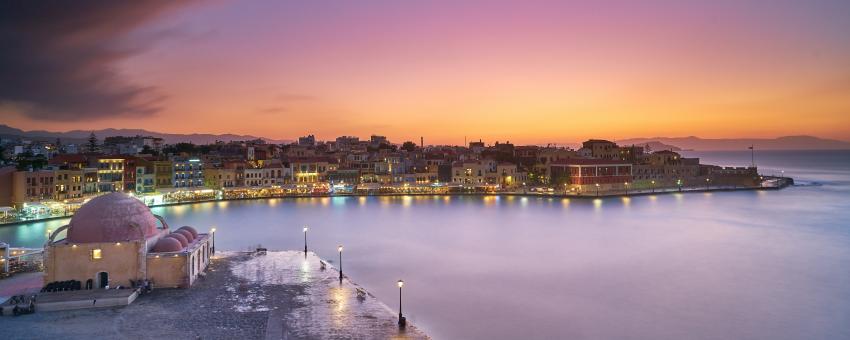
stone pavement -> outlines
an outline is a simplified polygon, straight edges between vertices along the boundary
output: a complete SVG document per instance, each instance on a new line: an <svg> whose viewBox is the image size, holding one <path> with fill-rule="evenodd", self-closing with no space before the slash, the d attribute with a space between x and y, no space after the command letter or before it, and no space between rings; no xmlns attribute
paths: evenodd
<svg viewBox="0 0 850 340"><path fill-rule="evenodd" d="M37 293L43 285L43 272L31 272L29 273L20 273L4 279L0 280L0 305L9 298L14 295Z"/></svg>
<svg viewBox="0 0 850 340"><path fill-rule="evenodd" d="M16 317L0 317L0 339L37 339L52 338L75 339L107 338L112 339L384 339L391 338L428 339L426 335L410 324L404 332L400 332L396 324L396 314L374 297L369 296L361 301L355 296L356 285L346 279L341 286L337 278L338 272L329 265L325 271L320 270L318 257L310 254L306 260L301 252L270 252L265 257L234 253L214 258L206 276L198 281L191 289L159 289L148 295L141 296L128 307L40 313Z"/></svg>
<svg viewBox="0 0 850 340"><path fill-rule="evenodd" d="M272 252L243 261L235 262L231 267L232 272L251 286L265 287L240 296L234 308L245 311L268 310L281 304L269 300L274 298L267 287L291 286L297 287L302 293L295 296L284 311L278 310L269 314L270 319L267 325L267 339L383 339L392 338L427 339L428 337L414 326L409 324L405 331L399 331L397 324L397 313L368 293L362 298L357 298L357 289L366 290L345 278L341 284L338 278L339 272L329 264L325 270L321 269L320 259L310 252L306 260L303 252L288 251L284 252Z"/></svg>

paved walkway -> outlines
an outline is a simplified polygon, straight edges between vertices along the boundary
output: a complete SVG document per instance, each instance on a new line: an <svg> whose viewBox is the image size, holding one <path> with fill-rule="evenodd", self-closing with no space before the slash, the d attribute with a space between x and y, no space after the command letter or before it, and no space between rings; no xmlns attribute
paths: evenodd
<svg viewBox="0 0 850 340"><path fill-rule="evenodd" d="M16 295L34 293L39 291L43 285L43 272L32 272L30 273L20 273L4 279L0 280L0 305L2 303L12 296Z"/></svg>
<svg viewBox="0 0 850 340"><path fill-rule="evenodd" d="M303 293L295 296L292 303L287 305L286 311L273 310L269 315L266 331L267 339L369 339L400 338L423 339L428 337L414 326L409 325L405 331L400 332L397 325L397 313L369 294L362 298L357 298L357 288L364 289L345 278L341 284L338 277L339 272L328 264L325 270L321 269L320 259L311 253L305 260L304 252L288 251L286 252L273 252L243 261L235 262L231 267L232 272L251 286L269 287L288 286L298 287ZM247 311L256 310L268 310L279 304L269 301L274 298L266 288L239 295L235 309Z"/></svg>
<svg viewBox="0 0 850 340"><path fill-rule="evenodd" d="M132 304L126 307L39 313L16 317L0 317L0 327L3 339L42 339L47 338L80 339L104 338L115 339L385 339L389 338L428 339L426 335L410 324L403 333L396 326L396 314L371 295L361 301L355 296L356 285L346 279L341 286L337 278L338 272L329 265L325 271L320 270L319 259L312 254L305 260L302 252L287 252L271 252L264 256L232 254L214 259L205 277L198 280L191 289L157 289L152 294L141 296Z"/></svg>

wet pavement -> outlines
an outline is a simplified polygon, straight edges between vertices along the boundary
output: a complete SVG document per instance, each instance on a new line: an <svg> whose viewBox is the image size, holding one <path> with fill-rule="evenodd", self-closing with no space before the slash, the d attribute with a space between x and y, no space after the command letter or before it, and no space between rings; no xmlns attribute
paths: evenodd
<svg viewBox="0 0 850 340"><path fill-rule="evenodd" d="M236 253L222 254L213 260L205 277L201 278L190 290L160 289L141 297L128 307L41 313L16 317L0 317L3 339L35 339L52 338L77 339L104 338L127 339L397 339L429 339L425 334L412 325L401 331L396 324L397 313L369 294L362 299L357 297L357 285L346 278L340 285L337 271L329 265L323 272L320 267L320 259L311 253L305 260L303 252L285 251L256 256Z"/></svg>

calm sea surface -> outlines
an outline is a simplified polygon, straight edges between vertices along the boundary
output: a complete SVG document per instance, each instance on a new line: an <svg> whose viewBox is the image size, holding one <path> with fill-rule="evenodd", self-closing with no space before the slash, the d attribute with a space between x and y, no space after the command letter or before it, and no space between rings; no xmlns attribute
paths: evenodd
<svg viewBox="0 0 850 340"><path fill-rule="evenodd" d="M303 249L301 226L310 225L309 246L323 258L336 259L336 244L345 245L344 267L348 275L391 306L397 306L396 280L405 279L404 308L408 318L439 339L850 339L850 151L764 152L755 154L763 173L793 176L801 185L783 190L679 194L595 200L505 197L397 197L282 199L208 203L152 209L174 227L192 225L204 230L216 225L218 249L245 250L260 244L271 249ZM18 246L41 246L46 228L57 229L66 220L0 228L0 239ZM750 164L749 152L692 152L708 163L740 166Z"/></svg>

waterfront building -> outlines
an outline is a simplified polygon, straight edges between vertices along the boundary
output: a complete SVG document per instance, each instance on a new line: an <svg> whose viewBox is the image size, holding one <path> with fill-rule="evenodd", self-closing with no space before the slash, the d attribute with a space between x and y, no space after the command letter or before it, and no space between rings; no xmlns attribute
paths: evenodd
<svg viewBox="0 0 850 340"><path fill-rule="evenodd" d="M64 169L54 171L56 178L54 194L54 200L61 201L78 198L83 198L84 188L85 190L83 180L84 180L83 171L79 169L70 170Z"/></svg>
<svg viewBox="0 0 850 340"><path fill-rule="evenodd" d="M83 194L86 195L96 194L98 191L98 168L94 167L87 167L82 169L83 183Z"/></svg>
<svg viewBox="0 0 850 340"><path fill-rule="evenodd" d="M155 185L156 189L174 188L173 181L173 164L171 161L163 160L153 161Z"/></svg>
<svg viewBox="0 0 850 340"><path fill-rule="evenodd" d="M496 169L497 181L493 184L498 184L504 188L508 188L513 187L517 185L517 176L518 170L516 165L512 163L505 162L501 162L496 165Z"/></svg>
<svg viewBox="0 0 850 340"><path fill-rule="evenodd" d="M145 280L152 282L155 288L178 287L189 288L206 268L213 253L212 235L200 233L188 226L172 230L162 217L152 214L149 208L140 201L123 193L116 192L93 198L79 209L68 224L51 233L45 246L44 261L44 283L73 280L80 281L83 287L96 289L120 286L129 287L134 282ZM56 239L60 235L66 235L64 239Z"/></svg>
<svg viewBox="0 0 850 340"><path fill-rule="evenodd" d="M244 171L244 182L246 187L259 187L263 186L265 170L261 168L246 167ZM267 184L268 180L269 179L265 179Z"/></svg>
<svg viewBox="0 0 850 340"><path fill-rule="evenodd" d="M55 171L51 170L36 170L34 171L16 171L13 173L12 186L12 206L18 209L22 209L26 203L37 202L45 200L52 200L54 197L55 185Z"/></svg>
<svg viewBox="0 0 850 340"><path fill-rule="evenodd" d="M173 175L172 183L174 188L201 188L204 184L203 163L199 158L176 157L172 159Z"/></svg>
<svg viewBox="0 0 850 340"><path fill-rule="evenodd" d="M486 183L487 166L480 161L460 161L454 163L452 166L452 174L453 174L451 182L458 184L465 184L482 185Z"/></svg>
<svg viewBox="0 0 850 340"><path fill-rule="evenodd" d="M154 163L150 161L141 159L137 160L135 176L136 183L134 188L136 193L142 194L147 193L151 193L156 191L156 176Z"/></svg>
<svg viewBox="0 0 850 340"><path fill-rule="evenodd" d="M237 170L233 168L215 168L213 169L205 169L204 174L204 186L207 188L220 190L226 188L232 188L237 186Z"/></svg>
<svg viewBox="0 0 850 340"><path fill-rule="evenodd" d="M338 165L336 161L331 159L320 157L309 157L305 158L294 158L289 160L290 167L292 170L292 174L291 183L314 183L326 180L328 173L338 169Z"/></svg>
<svg viewBox="0 0 850 340"><path fill-rule="evenodd" d="M108 192L123 191L125 183L124 177L125 173L125 158L113 156L104 156L97 158L97 192ZM136 172L134 168L132 172Z"/></svg>
<svg viewBox="0 0 850 340"><path fill-rule="evenodd" d="M593 194L597 190L601 191L618 190L626 190L628 183L632 183L632 169L633 165L627 162L609 159L569 159L565 160L554 161L550 165L550 177L552 185L563 186L572 191L583 194Z"/></svg>

